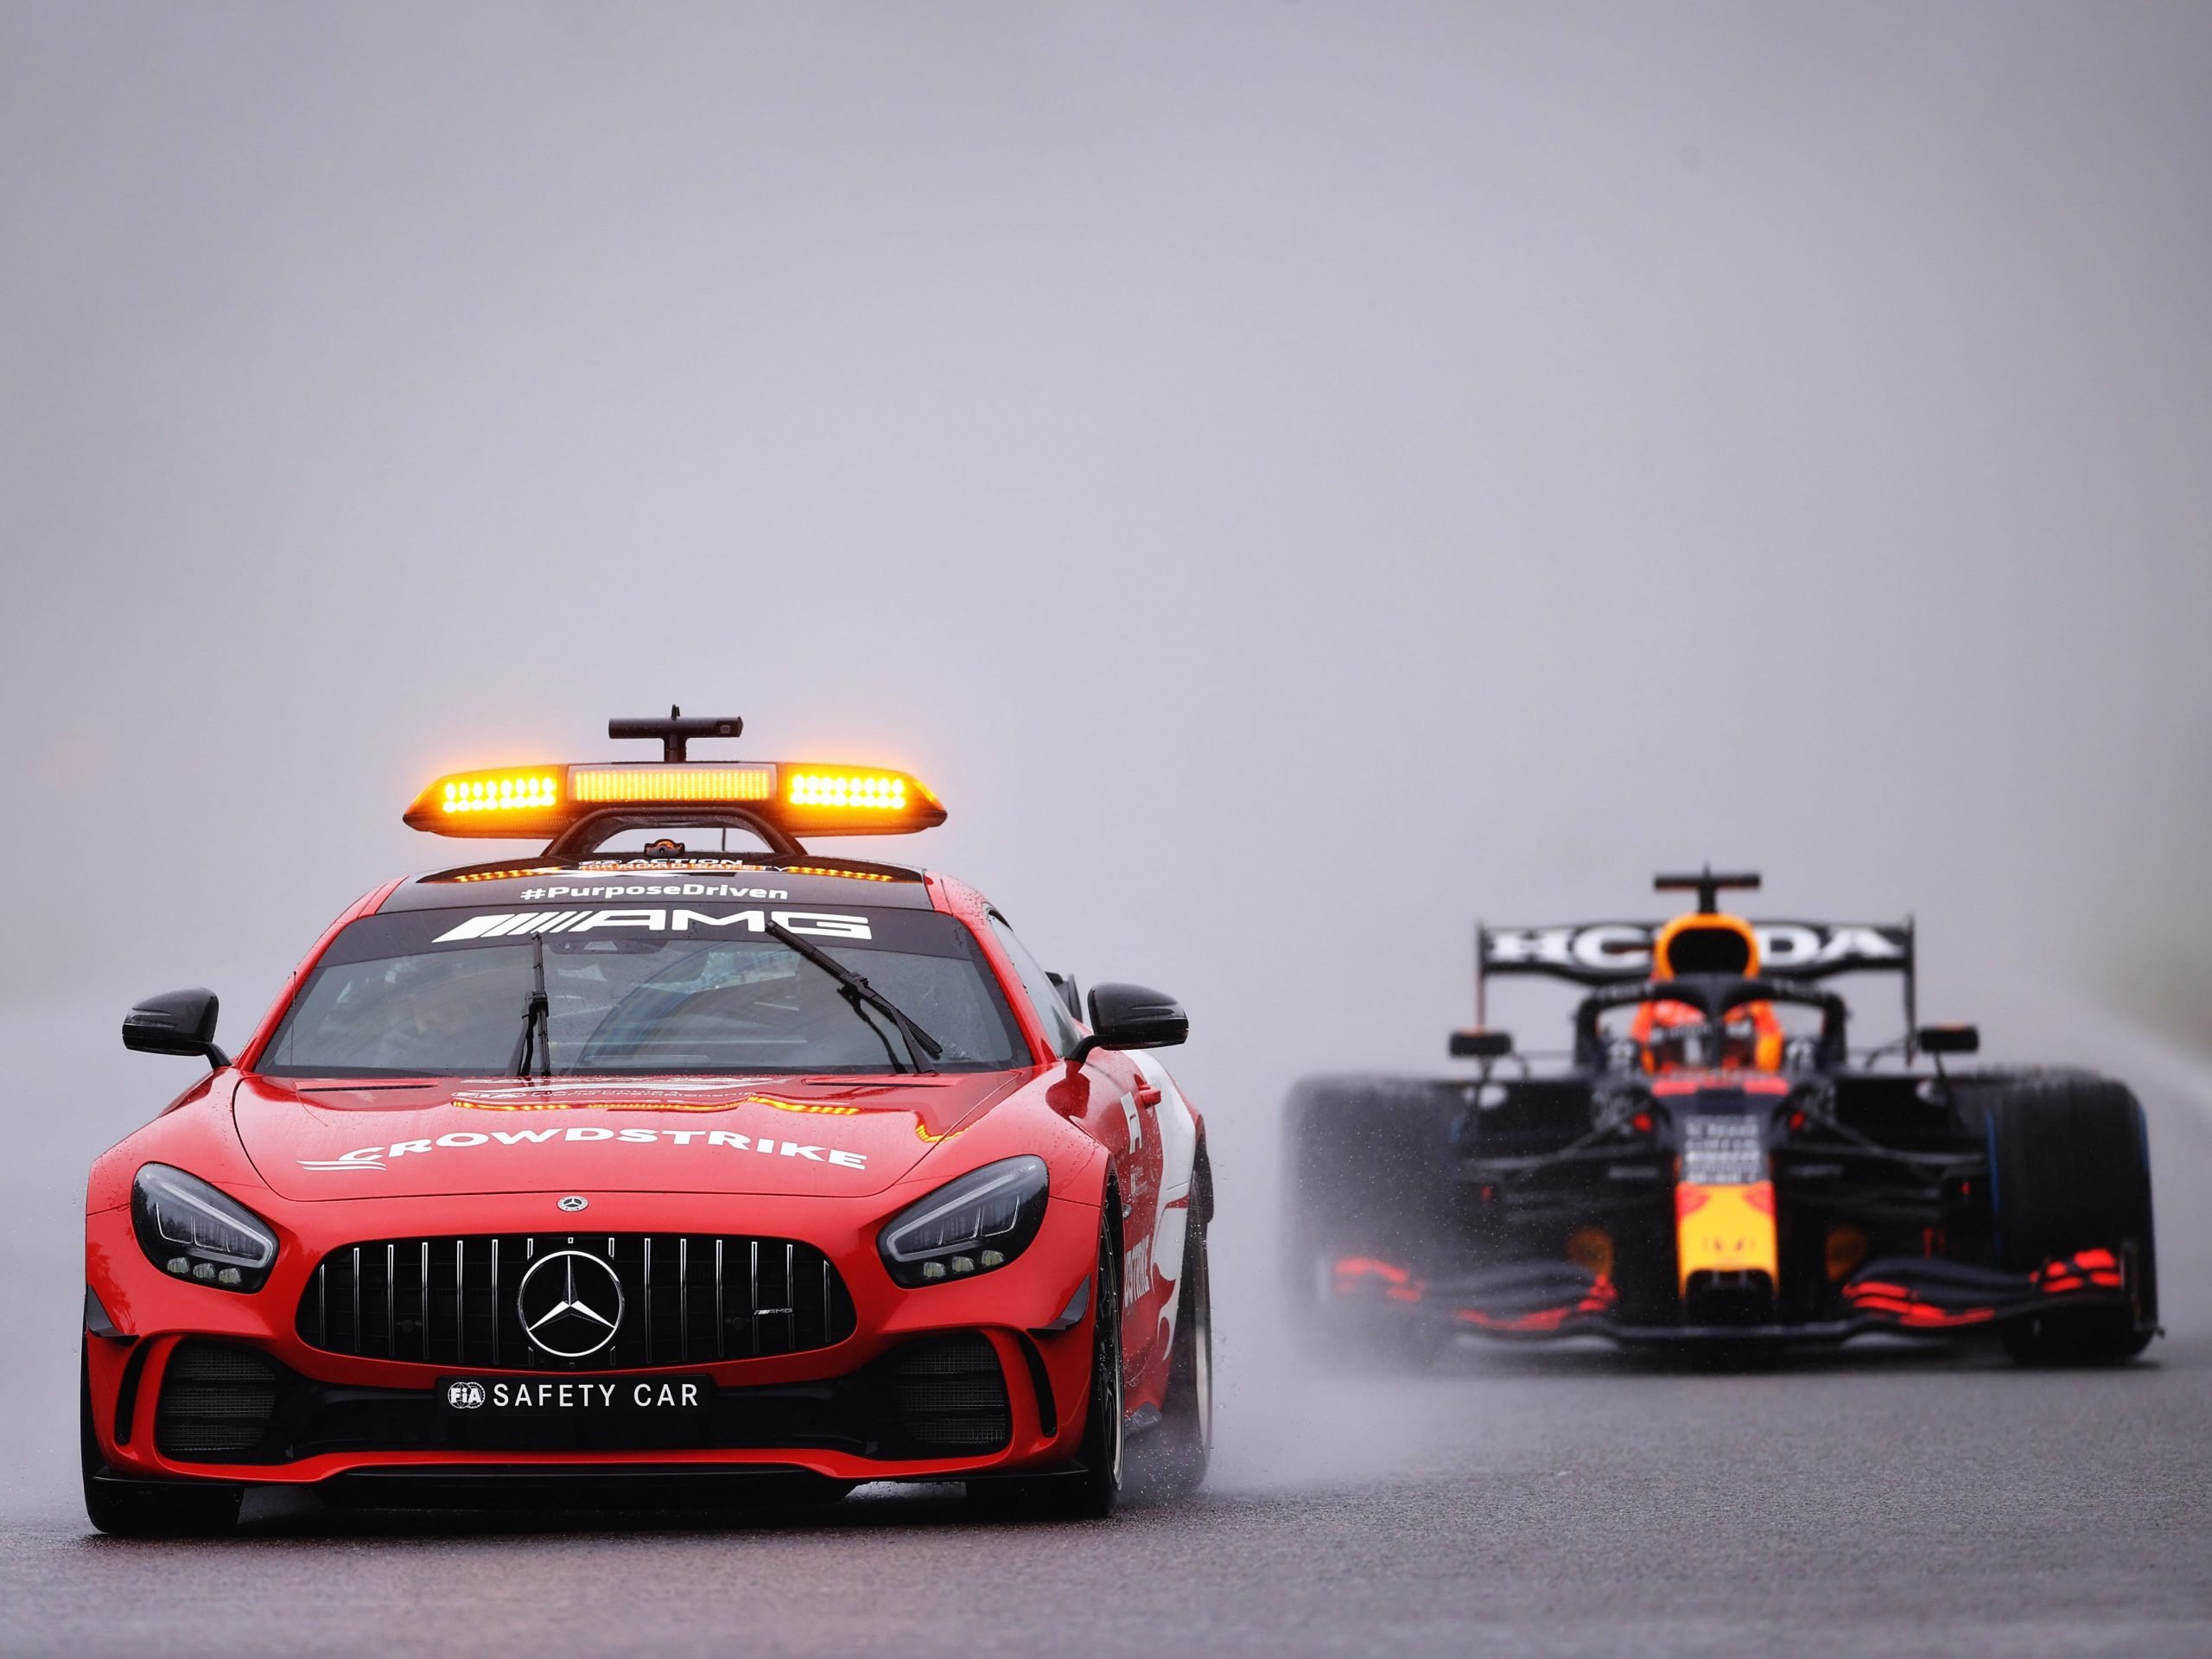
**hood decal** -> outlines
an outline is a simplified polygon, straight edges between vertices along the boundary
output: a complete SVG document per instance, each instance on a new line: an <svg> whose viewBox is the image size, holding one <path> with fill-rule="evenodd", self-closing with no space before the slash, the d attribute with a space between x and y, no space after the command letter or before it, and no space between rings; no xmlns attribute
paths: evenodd
<svg viewBox="0 0 2212 1659"><path fill-rule="evenodd" d="M629 1087L590 1083L461 1090L453 1096L451 1103L458 1108L491 1111L542 1111L581 1109L639 1112L724 1112L746 1105L759 1105L794 1113L857 1116L861 1107L832 1103L796 1100L753 1091L726 1083L690 1084L678 1082Z"/></svg>
<svg viewBox="0 0 2212 1659"><path fill-rule="evenodd" d="M404 1087L346 1091L321 1078L303 1084L248 1077L232 1105L238 1135L263 1179L284 1197L303 1199L604 1190L859 1198L894 1185L939 1142L1020 1087L1022 1073L937 1074L896 1080L778 1077L428 1079Z"/></svg>
<svg viewBox="0 0 2212 1659"><path fill-rule="evenodd" d="M356 1149L330 1160L296 1160L301 1168L318 1172L386 1169L390 1160L431 1154L442 1150L465 1150L490 1146L543 1145L557 1140L565 1142L617 1141L624 1144L689 1147L696 1141L708 1149L720 1148L770 1157L796 1158L858 1170L867 1168L867 1154L842 1147L803 1143L724 1130L626 1128L620 1129L581 1125L563 1129L556 1127L488 1131L451 1131L430 1139L409 1140Z"/></svg>

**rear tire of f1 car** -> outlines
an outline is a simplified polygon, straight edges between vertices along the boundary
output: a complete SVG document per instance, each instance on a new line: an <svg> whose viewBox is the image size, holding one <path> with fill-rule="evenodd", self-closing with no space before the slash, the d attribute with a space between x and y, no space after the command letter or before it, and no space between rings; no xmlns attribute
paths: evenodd
<svg viewBox="0 0 2212 1659"><path fill-rule="evenodd" d="M1167 1386L1160 1421L1133 1442L1129 1455L1131 1492L1148 1501L1172 1502L1191 1497L1203 1485L1210 1462L1212 1442L1212 1394L1210 1275L1205 1219L1194 1206L1188 1224Z"/></svg>
<svg viewBox="0 0 2212 1659"><path fill-rule="evenodd" d="M1459 1250L1452 1127L1465 1109L1465 1089L1459 1084L1395 1077L1350 1076L1305 1078L1294 1088L1287 1104L1289 1174L1286 1185L1284 1285L1306 1351L1328 1363L1359 1371L1401 1372L1427 1369L1450 1339L1446 1325L1402 1304L1340 1300L1334 1294L1332 1263L1346 1257L1372 1258L1418 1276L1442 1268Z"/></svg>
<svg viewBox="0 0 2212 1659"><path fill-rule="evenodd" d="M1046 1521L1105 1518L1112 1514L1122 1495L1126 1446L1126 1402L1122 1343L1120 1236L1116 1222L1119 1199L1109 1187L1100 1234L1098 1262L1093 1282L1094 1306L1090 1375L1084 1425L1077 1452L1079 1467L1067 1472L1045 1476L973 1481L966 1488L970 1504L995 1519Z"/></svg>
<svg viewBox="0 0 2212 1659"><path fill-rule="evenodd" d="M242 1500L241 1488L182 1481L150 1481L118 1477L110 1472L102 1458L93 1425L88 1361L80 1352L80 1458L85 1508L97 1530L113 1536L152 1538L210 1537L228 1534L236 1524Z"/></svg>
<svg viewBox="0 0 2212 1659"><path fill-rule="evenodd" d="M2062 1073L2012 1084L1988 1103L1988 1127L1997 1266L2017 1272L2034 1272L2049 1262L2088 1249L2109 1249L2122 1261L2129 1296L2128 1306L2054 1309L2008 1325L2003 1332L2007 1351L2024 1362L2063 1364L2118 1363L2139 1354L2158 1330L2157 1280L2148 1148L2142 1109L2131 1092L2119 1083Z"/></svg>

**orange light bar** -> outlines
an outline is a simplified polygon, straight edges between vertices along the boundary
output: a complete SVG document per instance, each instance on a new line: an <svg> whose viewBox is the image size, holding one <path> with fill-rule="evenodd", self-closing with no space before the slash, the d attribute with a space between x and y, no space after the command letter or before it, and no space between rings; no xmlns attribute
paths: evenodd
<svg viewBox="0 0 2212 1659"><path fill-rule="evenodd" d="M418 795L404 817L415 829L450 836L523 839L556 836L593 812L620 809L634 819L642 812L680 825L686 808L737 805L789 834L854 835L912 832L943 823L946 815L936 795L911 774L883 769L811 763L663 762L512 767L453 773L435 780Z"/></svg>
<svg viewBox="0 0 2212 1659"><path fill-rule="evenodd" d="M817 764L784 763L776 818L793 833L849 835L905 832L931 827L944 821L946 813L931 791L910 774L881 769Z"/></svg>
<svg viewBox="0 0 2212 1659"><path fill-rule="evenodd" d="M493 774L449 780L443 784L442 810L448 814L539 809L560 804L562 781L556 772L534 771L518 773Z"/></svg>
<svg viewBox="0 0 2212 1659"><path fill-rule="evenodd" d="M450 836L524 837L556 835L572 816L566 799L566 767L554 764L533 766L491 769L449 774L433 781L418 795L404 818L413 828Z"/></svg>
<svg viewBox="0 0 2212 1659"><path fill-rule="evenodd" d="M794 772L786 786L786 801L792 805L847 807L865 810L902 811L907 804L906 781L899 775L851 772L807 771Z"/></svg>
<svg viewBox="0 0 2212 1659"><path fill-rule="evenodd" d="M568 769L570 798L578 804L743 803L766 801L774 792L776 767L765 764L678 764L579 765Z"/></svg>

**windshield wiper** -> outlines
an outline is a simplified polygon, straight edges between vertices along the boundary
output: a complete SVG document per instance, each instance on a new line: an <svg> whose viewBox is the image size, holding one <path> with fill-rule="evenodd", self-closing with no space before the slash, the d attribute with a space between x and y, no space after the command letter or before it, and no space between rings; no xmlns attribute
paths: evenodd
<svg viewBox="0 0 2212 1659"><path fill-rule="evenodd" d="M542 936L534 931L529 938L532 950L533 988L525 1001L524 1022L512 1067L512 1075L528 1077L534 1059L541 1077L550 1077L550 1001L546 988Z"/></svg>
<svg viewBox="0 0 2212 1659"><path fill-rule="evenodd" d="M872 986L868 979L847 968L823 949L772 920L766 924L768 933L836 979L857 1014L863 1001L891 1019L906 1041L916 1071L933 1069L921 1064L918 1056L925 1054L933 1062L944 1052L940 1043L915 1022L889 998Z"/></svg>

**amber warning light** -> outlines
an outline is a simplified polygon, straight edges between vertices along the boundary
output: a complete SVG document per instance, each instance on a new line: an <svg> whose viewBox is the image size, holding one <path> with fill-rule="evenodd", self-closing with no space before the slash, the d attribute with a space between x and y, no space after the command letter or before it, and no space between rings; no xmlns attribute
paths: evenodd
<svg viewBox="0 0 2212 1659"><path fill-rule="evenodd" d="M633 823L656 819L683 823L686 809L758 819L786 836L907 833L941 824L947 814L934 793L912 775L888 769L814 762L691 761L685 748L692 738L734 736L740 721L684 719L673 709L669 721L610 721L610 735L658 738L665 755L660 762L578 763L501 767L445 774L423 789L404 816L415 830L457 836L513 838L556 837L597 813L620 813Z"/></svg>

